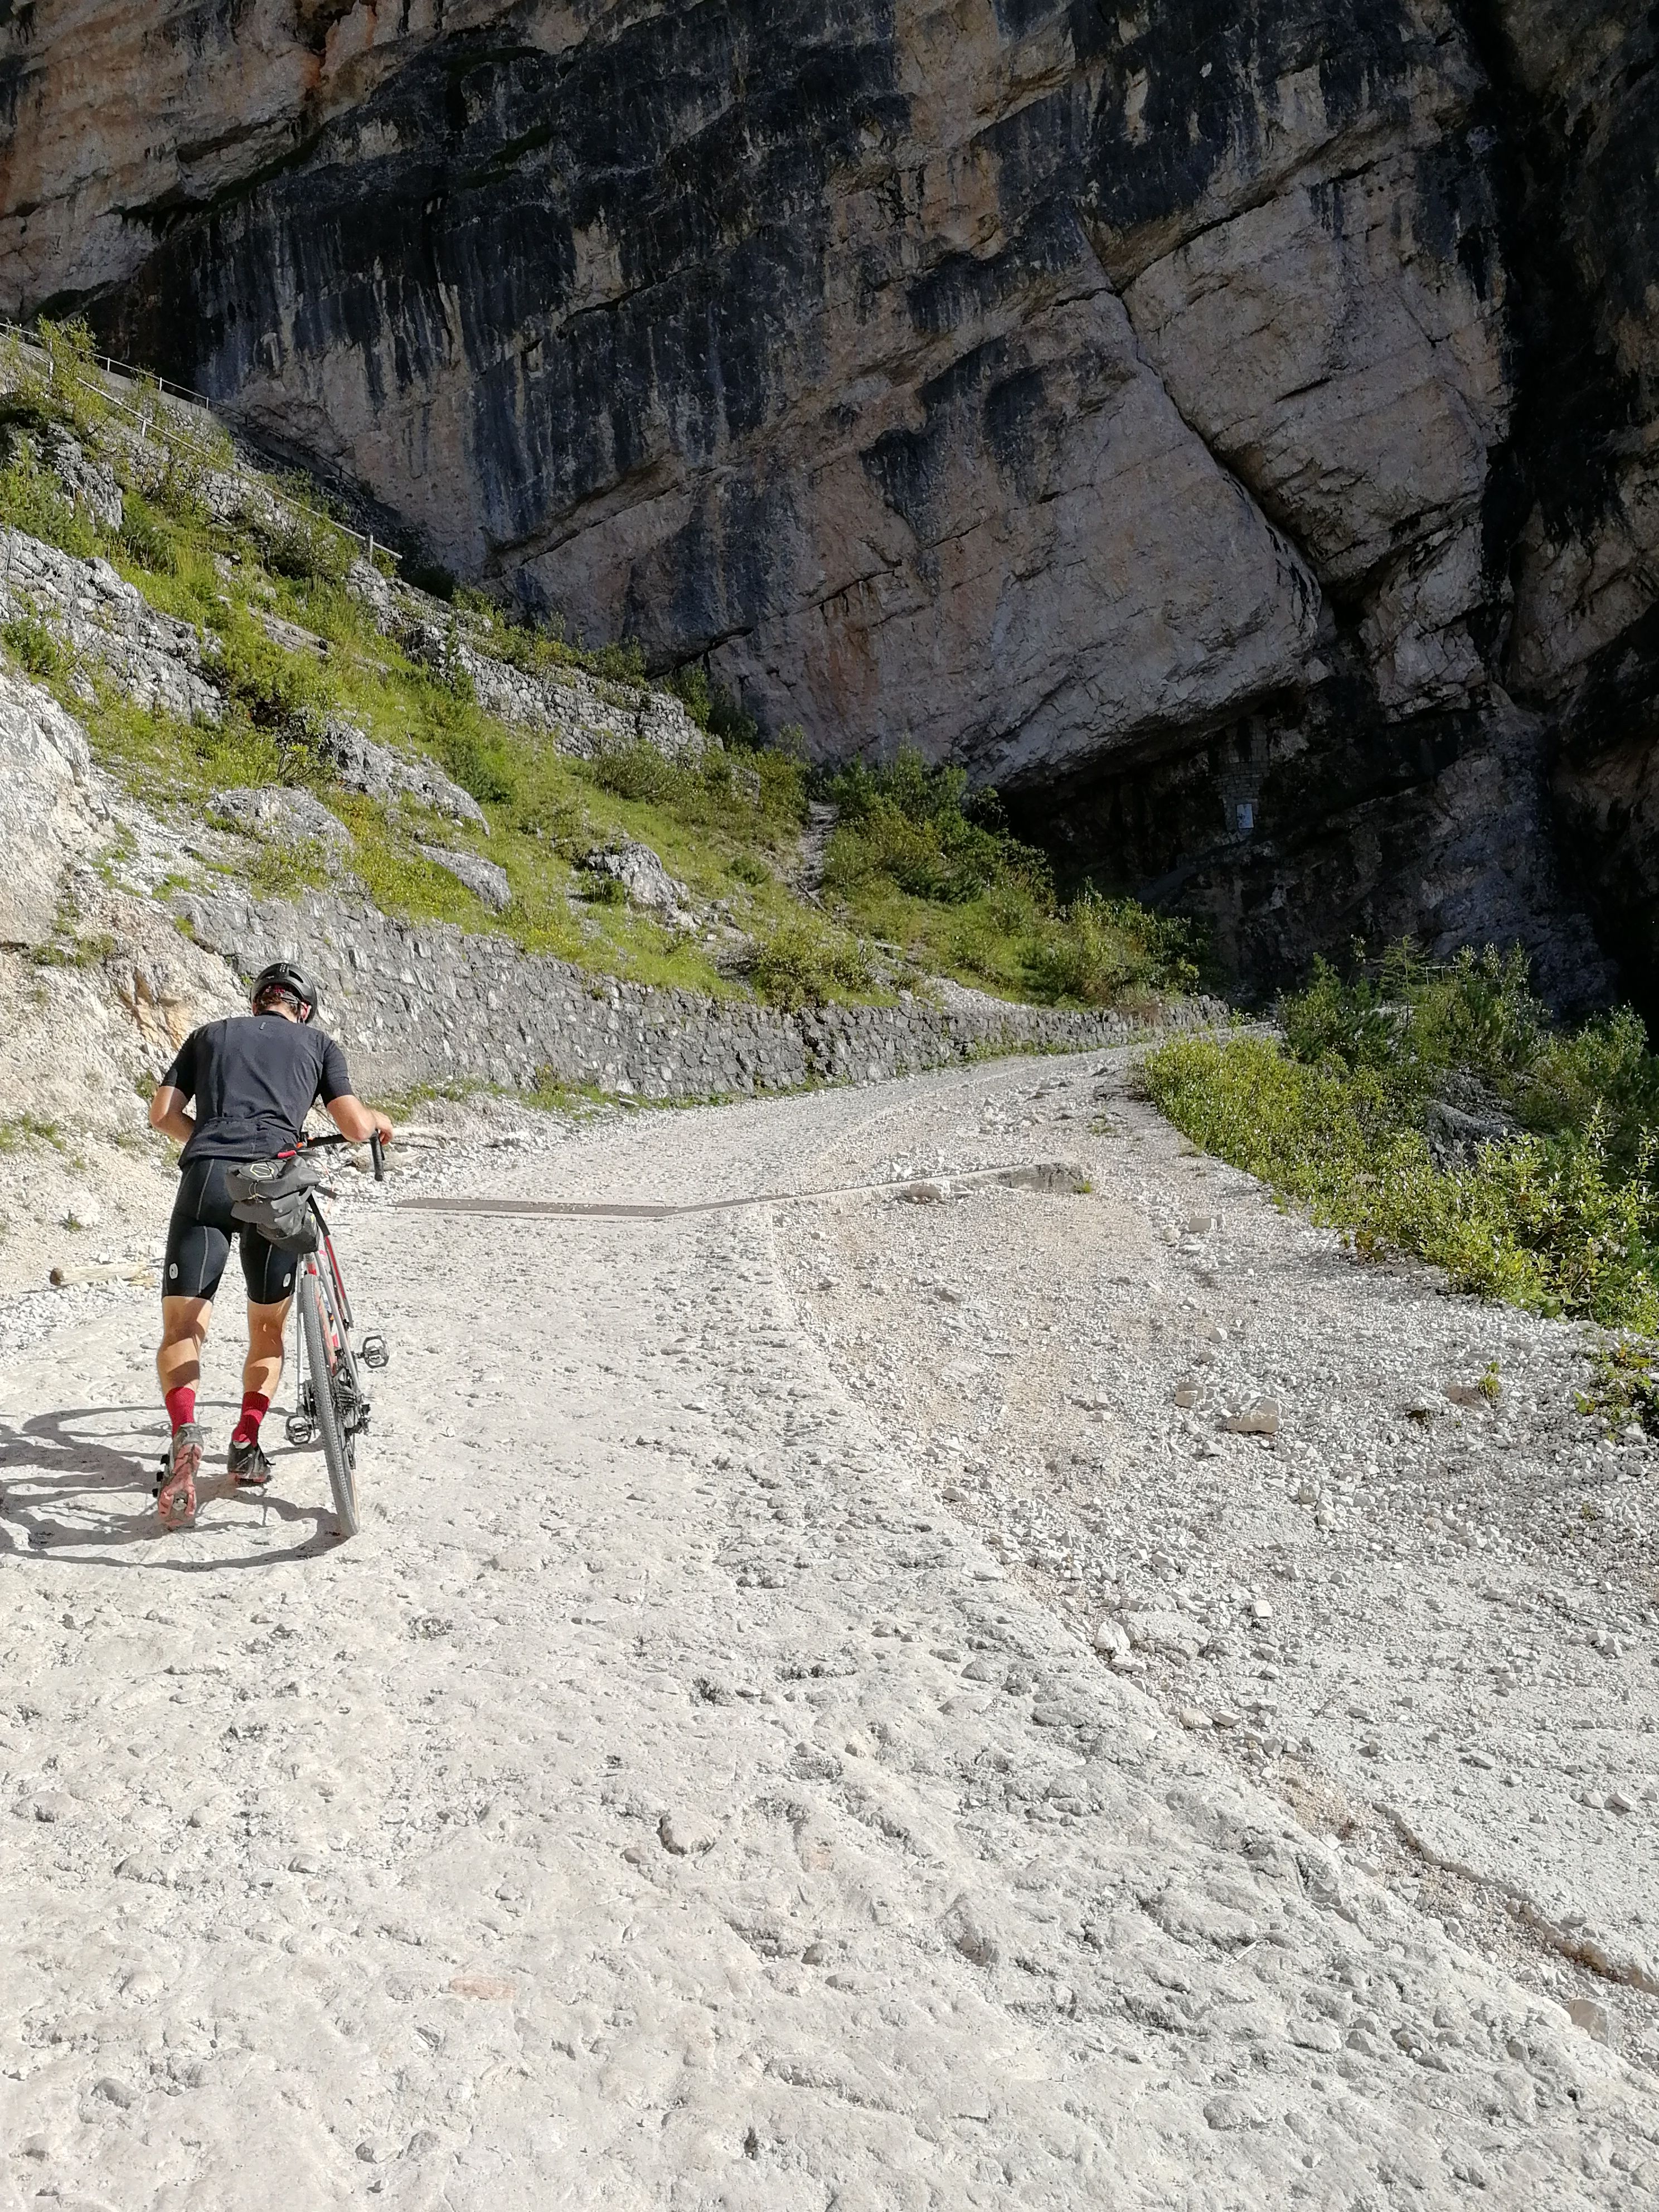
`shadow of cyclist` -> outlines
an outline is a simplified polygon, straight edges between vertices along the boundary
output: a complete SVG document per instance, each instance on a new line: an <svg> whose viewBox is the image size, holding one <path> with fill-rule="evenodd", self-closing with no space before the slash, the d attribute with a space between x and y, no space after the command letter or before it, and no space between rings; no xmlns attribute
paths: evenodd
<svg viewBox="0 0 1659 2212"><path fill-rule="evenodd" d="M319 1555L336 1547L331 1512L325 1505L305 1506L271 1493L237 1492L228 1474L202 1493L204 1508L229 1505L230 1516L216 1516L198 1531L212 1539L246 1529L259 1531L258 1550L205 1557L179 1553L179 1538L161 1530L150 1505L157 1452L155 1438L143 1433L155 1421L153 1407L70 1407L40 1413L20 1423L0 1419L0 1557L22 1561L49 1557L56 1563L80 1565L163 1567L171 1571L194 1573L252 1568ZM264 1533L272 1522L308 1533L286 1546L273 1547ZM104 1441L96 1430L114 1425L114 1440ZM134 1491L143 1503L138 1512L130 1510ZM278 1468L298 1455L278 1456Z"/></svg>

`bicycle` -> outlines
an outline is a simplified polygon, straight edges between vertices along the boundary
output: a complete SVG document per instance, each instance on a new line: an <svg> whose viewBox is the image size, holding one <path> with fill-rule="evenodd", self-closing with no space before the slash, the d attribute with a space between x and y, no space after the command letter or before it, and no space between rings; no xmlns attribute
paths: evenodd
<svg viewBox="0 0 1659 2212"><path fill-rule="evenodd" d="M295 1296L296 1403L284 1426L289 1443L304 1448L319 1434L341 1539L357 1534L359 1521L355 1469L356 1440L368 1427L372 1407L362 1386L362 1370L383 1370L390 1362L385 1336L372 1332L354 1346L355 1322L328 1223L314 1189L307 1198L319 1230L319 1248L301 1260ZM377 1133L368 1139L376 1182L385 1180L382 1142ZM311 1139L301 1148L307 1152L340 1146L350 1141L339 1134ZM337 1194L325 1184L320 1194Z"/></svg>

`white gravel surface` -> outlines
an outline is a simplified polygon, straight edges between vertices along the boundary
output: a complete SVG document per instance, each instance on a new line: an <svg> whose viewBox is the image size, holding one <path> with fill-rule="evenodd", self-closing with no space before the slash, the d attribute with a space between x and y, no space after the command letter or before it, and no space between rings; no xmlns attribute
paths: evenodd
<svg viewBox="0 0 1659 2212"><path fill-rule="evenodd" d="M1442 1297L1422 1274L1359 1269L1125 1097L1118 1059L1017 1063L715 1112L602 1117L579 1129L497 1114L494 1138L338 1206L351 1279L395 1352L364 1455L365 1533L334 1545L318 1455L284 1451L266 1504L213 1494L191 1534L151 1534L153 1294L72 1291L14 1304L0 1322L0 2208L415 2206L927 2207L1649 2206L1656 2197L1655 1920L1653 1455L1601 1443L1571 1404L1583 1363L1572 1333ZM880 1191L647 1219L398 1212L412 1190L630 1205L838 1188L1064 1158L1092 1177L1086 1197L985 1186L924 1206ZM233 1417L238 1328L210 1346L206 1419L221 1440ZM1449 1401L1499 1360L1498 1412Z"/></svg>

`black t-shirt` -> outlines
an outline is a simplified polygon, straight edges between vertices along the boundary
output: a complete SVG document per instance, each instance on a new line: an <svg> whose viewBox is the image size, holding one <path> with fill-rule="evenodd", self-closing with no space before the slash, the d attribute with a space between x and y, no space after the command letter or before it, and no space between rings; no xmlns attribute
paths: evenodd
<svg viewBox="0 0 1659 2212"><path fill-rule="evenodd" d="M313 1103L319 1098L325 1105L351 1091L345 1060L338 1043L318 1029L270 1014L232 1018L200 1027L189 1036L161 1080L195 1101L197 1129L182 1154L181 1164L208 1159L241 1161L271 1158L295 1146Z"/></svg>

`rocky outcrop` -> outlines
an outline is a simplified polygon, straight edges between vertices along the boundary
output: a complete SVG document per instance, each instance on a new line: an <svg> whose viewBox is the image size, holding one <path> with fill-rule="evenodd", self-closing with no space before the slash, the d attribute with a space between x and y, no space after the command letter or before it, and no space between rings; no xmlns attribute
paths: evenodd
<svg viewBox="0 0 1659 2212"><path fill-rule="evenodd" d="M218 792L208 800L205 811L210 817L258 841L290 850L311 850L336 866L346 860L354 842L345 825L309 790L275 786L235 787Z"/></svg>
<svg viewBox="0 0 1659 2212"><path fill-rule="evenodd" d="M334 780L343 787L388 803L406 797L453 821L476 827L487 837L489 825L478 802L424 756L406 757L374 741L350 719L335 713L325 718L313 748Z"/></svg>
<svg viewBox="0 0 1659 2212"><path fill-rule="evenodd" d="M1626 824L1632 714L1652 689L1654 283L1659 276L1656 32L1612 0L1263 0L1108 10L1054 0L733 0L697 8L510 0L220 6L39 3L0 26L12 133L0 172L0 293L13 309L84 302L113 344L207 389L255 433L366 487L459 571L497 579L592 634L635 635L659 664L702 655L768 723L799 722L823 753L915 740L1020 793L1030 818L1080 841L1185 763L1194 828L1158 856L1221 921L1277 900L1279 959L1395 921L1431 939L1453 910L1480 933L1509 931L1524 876L1530 939L1589 994L1604 986L1553 875L1562 809L1606 933L1640 983L1624 882L1651 897L1650 840ZM1264 785L1251 828L1197 763L1259 750L1284 760L1335 744L1329 763ZM1527 866L1483 852L1473 804L1498 782ZM1366 795L1329 818L1276 816L1274 793L1334 782ZM79 105L118 76L143 130ZM1091 852L1138 882L1127 848ZM1286 856L1327 853L1311 886Z"/></svg>
<svg viewBox="0 0 1659 2212"><path fill-rule="evenodd" d="M0 949L33 953L51 944L59 930L64 870L70 860L97 850L103 810L94 792L89 749L83 731L49 696L20 678L0 671Z"/></svg>
<svg viewBox="0 0 1659 2212"><path fill-rule="evenodd" d="M220 720L223 698L203 674L201 641L192 625L157 611L104 558L81 559L20 531L0 527L0 620L44 627L82 672L78 681L89 697L94 670L103 673L143 708L161 708L184 720Z"/></svg>

